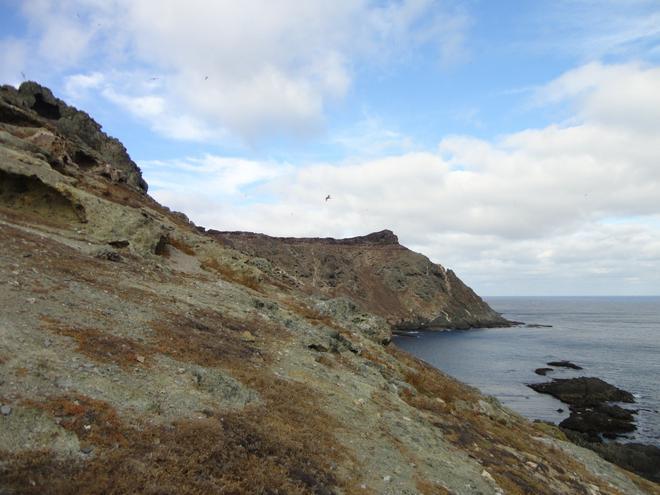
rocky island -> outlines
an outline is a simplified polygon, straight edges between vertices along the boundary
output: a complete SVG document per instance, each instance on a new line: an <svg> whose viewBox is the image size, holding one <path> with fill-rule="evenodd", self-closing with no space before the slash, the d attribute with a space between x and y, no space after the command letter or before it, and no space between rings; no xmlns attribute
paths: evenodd
<svg viewBox="0 0 660 495"><path fill-rule="evenodd" d="M659 486L607 462L595 454L568 441L558 428L529 422L498 403L389 344L391 331L414 328L462 328L508 324L450 271L401 246L389 231L351 239L281 239L254 234L207 231L151 199L139 170L119 141L107 136L88 115L65 104L36 83L0 88L0 403L0 493L112 493L460 494L660 494Z"/></svg>

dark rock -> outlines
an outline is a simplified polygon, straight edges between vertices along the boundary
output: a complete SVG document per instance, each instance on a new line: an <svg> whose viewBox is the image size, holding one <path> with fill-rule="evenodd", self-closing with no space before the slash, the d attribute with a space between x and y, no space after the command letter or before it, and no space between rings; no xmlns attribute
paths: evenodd
<svg viewBox="0 0 660 495"><path fill-rule="evenodd" d="M588 436L572 430L562 428L562 430L571 441L578 445L592 450L609 462L635 473L653 482L660 482L660 448L656 446L636 443L602 442L593 442L589 441Z"/></svg>
<svg viewBox="0 0 660 495"><path fill-rule="evenodd" d="M656 446L633 443L620 444L622 443L610 442L612 443L599 444L593 449L607 460L619 466L636 473L656 483L660 482L660 448Z"/></svg>
<svg viewBox="0 0 660 495"><path fill-rule="evenodd" d="M308 345L308 348L317 352L329 352L330 350L329 348L321 344L315 343Z"/></svg>
<svg viewBox="0 0 660 495"><path fill-rule="evenodd" d="M526 324L525 327L528 328L552 328L552 325L542 324Z"/></svg>
<svg viewBox="0 0 660 495"><path fill-rule="evenodd" d="M96 258L101 259L102 259L114 262L119 262L123 259L122 258L120 254L114 251L108 250L104 250L98 253L97 252Z"/></svg>
<svg viewBox="0 0 660 495"><path fill-rule="evenodd" d="M549 372L555 371L551 368L536 368L534 372L538 375L544 376Z"/></svg>
<svg viewBox="0 0 660 495"><path fill-rule="evenodd" d="M589 377L567 379L557 379L546 383L530 384L529 387L540 393L547 393L570 405L571 415L559 424L561 428L573 431L582 434L588 442L598 442L603 441L601 437L612 438L634 431L636 428L633 415L636 411L625 409L619 406L607 404L609 402L634 402L633 395L597 378Z"/></svg>
<svg viewBox="0 0 660 495"><path fill-rule="evenodd" d="M610 438L615 438L620 435L631 432L635 430L633 411L627 410L618 406L602 405L595 408L584 408L574 409L569 417L560 423L560 427L586 434L590 441L596 442L600 441L600 435Z"/></svg>
<svg viewBox="0 0 660 495"><path fill-rule="evenodd" d="M572 369L577 370L582 370L583 368L569 361L563 360L561 361L554 361L546 363L549 366L560 367Z"/></svg>
<svg viewBox="0 0 660 495"><path fill-rule="evenodd" d="M117 241L112 241L108 242L108 246L109 245L116 248L124 248L129 246L130 242L127 240L115 240Z"/></svg>
<svg viewBox="0 0 660 495"><path fill-rule="evenodd" d="M629 392L620 389L598 378L592 377L578 377L580 378L562 379L556 379L550 382L530 384L528 386L538 392L549 394L562 401L568 404L579 407L591 407L600 405L606 402L621 402L634 403L634 396Z"/></svg>

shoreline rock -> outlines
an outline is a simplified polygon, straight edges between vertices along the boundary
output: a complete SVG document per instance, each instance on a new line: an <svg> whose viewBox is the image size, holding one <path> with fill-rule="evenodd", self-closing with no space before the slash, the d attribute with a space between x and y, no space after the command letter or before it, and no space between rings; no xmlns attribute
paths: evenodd
<svg viewBox="0 0 660 495"><path fill-rule="evenodd" d="M552 368L542 367L534 370L535 374L542 376L546 376L548 372L552 372L555 370Z"/></svg>
<svg viewBox="0 0 660 495"><path fill-rule="evenodd" d="M596 377L577 377L579 378L559 379L555 379L550 382L536 383L527 385L532 389L540 393L549 394L565 403L575 407L583 408L588 407L596 407L608 402L618 402L635 403L634 396L629 392L618 388Z"/></svg>
<svg viewBox="0 0 660 495"><path fill-rule="evenodd" d="M610 441L636 430L635 419L636 410L627 409L609 402L635 403L634 398L630 392L618 388L600 379L592 377L581 377L568 379L555 379L550 382L527 385L537 392L551 395L569 405L570 413L569 417L560 422L558 426L571 442L594 451L606 460L655 482L660 481L660 447L637 443L625 443Z"/></svg>
<svg viewBox="0 0 660 495"><path fill-rule="evenodd" d="M547 362L546 365L555 367L559 367L571 369L576 370L582 370L583 368L569 361L563 360L561 361L555 361Z"/></svg>

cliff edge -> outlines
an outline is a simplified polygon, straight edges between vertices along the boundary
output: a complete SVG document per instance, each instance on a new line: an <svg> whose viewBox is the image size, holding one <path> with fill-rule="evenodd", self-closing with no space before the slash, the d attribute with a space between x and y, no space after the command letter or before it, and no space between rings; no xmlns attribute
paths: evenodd
<svg viewBox="0 0 660 495"><path fill-rule="evenodd" d="M492 400L387 343L392 326L432 324L443 310L460 320L459 304L476 314L466 325L496 318L453 274L400 246L392 233L385 232L348 240L279 240L251 234L206 233L149 197L139 171L119 142L110 138L85 114L65 105L44 88L29 82L17 89L0 88L0 468L0 494L211 494L424 494L545 494L616 495L659 494L658 486L610 464L567 440L556 427L529 422Z"/></svg>
<svg viewBox="0 0 660 495"><path fill-rule="evenodd" d="M251 256L265 259L277 268L277 276L282 283L320 297L332 298L345 297L353 301L364 311L384 318L394 331L409 330L510 326L509 322L494 311L476 294L459 279L454 272L432 262L426 257L399 244L397 236L389 229L364 236L343 239L321 238L281 238L245 232L229 232L209 231L210 235L232 247Z"/></svg>

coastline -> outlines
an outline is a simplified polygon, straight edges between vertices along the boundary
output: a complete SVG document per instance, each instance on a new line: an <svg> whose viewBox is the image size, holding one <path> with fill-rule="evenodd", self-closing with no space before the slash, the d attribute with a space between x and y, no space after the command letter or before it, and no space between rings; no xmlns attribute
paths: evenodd
<svg viewBox="0 0 660 495"><path fill-rule="evenodd" d="M655 458L660 446L660 424L658 420L659 400L653 388L652 368L642 366L654 355L649 349L646 360L639 355L636 364L647 370L647 375L630 366L625 349L644 335L650 346L653 340L654 304L659 298L650 296L639 298L581 298L577 301L565 297L555 298L502 298L499 305L491 299L487 300L499 311L504 307L514 307L513 302L528 301L528 305L516 312L502 312L509 319L519 319L522 314L527 321L540 321L553 327L538 327L531 324L491 333L486 331L436 332L423 331L399 335L394 343L458 379L478 388L485 394L490 394L502 401L504 406L523 414L531 420L539 419L557 425L569 417L569 405L526 388L526 384L584 376L598 377L634 393L636 403L626 407L640 410L634 418L636 431L618 438L614 443L608 439L594 443L585 440L567 430L569 438L578 445L585 446L629 469L630 458ZM535 373L537 367L567 359L577 363L585 370L554 368L544 377ZM630 335L632 327L625 333L618 332L616 322L637 321L646 314L650 324L637 330L646 333ZM584 307L584 301L600 303L610 308L613 315L601 314L593 307ZM626 303L635 316L630 318L625 317ZM551 315L553 310L560 310L562 318L556 319ZM580 322L590 322L597 319L581 332ZM612 299L618 300L621 307L611 305ZM542 304L547 301L551 303L549 308ZM567 302L569 309L559 306ZM611 330L603 335L603 328ZM615 339L608 345L611 335Z"/></svg>

